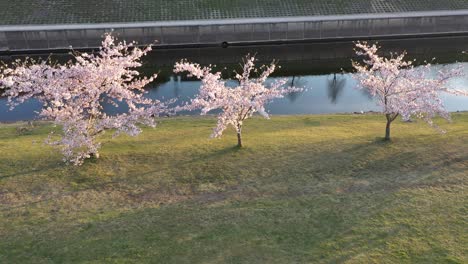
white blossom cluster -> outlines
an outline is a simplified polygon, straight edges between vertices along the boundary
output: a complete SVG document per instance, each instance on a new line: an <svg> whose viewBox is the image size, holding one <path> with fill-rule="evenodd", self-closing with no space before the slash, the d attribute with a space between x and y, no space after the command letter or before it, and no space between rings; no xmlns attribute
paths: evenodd
<svg viewBox="0 0 468 264"><path fill-rule="evenodd" d="M353 65L357 72L355 76L359 83L361 88L367 89L371 95L375 97L382 108L382 112L386 115L389 122L393 121L396 117L401 116L404 120L408 120L412 117L421 118L434 127L432 119L438 115L450 121L450 114L445 108L441 97L442 93L460 94L463 92L457 90L453 90L448 87L449 80L462 75L462 68L458 67L449 69L445 67L440 68L435 74L429 62L415 68L412 61L405 61L405 52L397 56L393 55L389 58L382 57L377 54L379 49L376 45L369 45L366 43L357 42L356 45L356 54L365 57L364 63L353 62Z"/></svg>
<svg viewBox="0 0 468 264"><path fill-rule="evenodd" d="M206 67L202 67L198 64L186 61L182 61L175 64L174 72L177 73L187 72L190 77L194 77L202 81L198 96L182 108L185 110L192 110L201 109L202 116L213 110L217 109L221 110L218 119L217 125L212 134L212 137L220 137L225 129L230 125L234 127L239 136L242 131L243 121L249 118L256 112L266 118L270 118L265 109L265 104L276 98L281 98L288 93L301 91L303 89L293 87L283 88L287 81L286 79L277 80L269 85L265 83L268 77L275 71L276 67L275 62L267 66L263 66L259 69L255 68L255 57L246 57L242 74L236 74L239 85L235 87L229 87L221 77L221 72L217 72L213 73L211 66ZM250 77L252 73L257 73L259 77L255 78Z"/></svg>
<svg viewBox="0 0 468 264"><path fill-rule="evenodd" d="M63 64L53 64L47 61L38 62L31 60L22 61L18 60L10 67L3 68L0 78L0 85L6 88L5 94L12 108L21 103L33 97L43 103L43 108L39 114L42 118L53 121L63 129L63 134L59 140L47 140L49 144L60 146L65 160L78 165L82 163L84 159L99 155L100 143L96 141L99 134L109 129L116 129L115 135L124 133L134 136L141 132L138 124L155 127L154 117L167 110L166 106L158 101L145 98L143 88L148 84L153 81L156 76L139 78L139 72L135 69L142 66L140 59L150 51L151 47L143 49L134 46L134 43L116 42L112 35L106 35L101 48L96 54L74 53L74 60ZM104 113L103 107L106 102L116 106L124 104L128 107L128 111L122 114L110 115Z"/></svg>

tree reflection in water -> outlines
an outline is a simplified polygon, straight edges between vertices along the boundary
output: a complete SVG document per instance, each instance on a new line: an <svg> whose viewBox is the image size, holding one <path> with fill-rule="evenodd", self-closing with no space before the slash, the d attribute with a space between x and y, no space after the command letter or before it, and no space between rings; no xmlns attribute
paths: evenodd
<svg viewBox="0 0 468 264"><path fill-rule="evenodd" d="M301 78L304 76L299 76L293 75L289 82L288 83L289 85L287 86L291 87L304 88L302 91L294 92L290 93L284 96L292 103L295 102L300 96L301 94L305 92L307 88L306 83L307 85L307 81L305 78Z"/></svg>
<svg viewBox="0 0 468 264"><path fill-rule="evenodd" d="M334 72L332 80L328 80L328 98L330 99L331 103L336 104L343 91L346 84L346 79L344 78L342 73L341 73L339 78L337 78L337 74L335 73Z"/></svg>

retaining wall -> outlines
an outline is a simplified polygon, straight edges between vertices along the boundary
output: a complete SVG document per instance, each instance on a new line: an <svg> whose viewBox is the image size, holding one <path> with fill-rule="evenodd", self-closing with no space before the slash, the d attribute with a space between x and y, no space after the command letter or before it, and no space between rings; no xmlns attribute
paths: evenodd
<svg viewBox="0 0 468 264"><path fill-rule="evenodd" d="M99 47L104 33L113 30L119 39L134 40L143 45L155 43L160 46L181 46L219 45L224 42L235 44L243 43L250 44L270 42L288 42L346 39L363 39L370 38L445 35L468 35L468 10L458 10L454 11L441 11L353 15L273 18L201 20L112 24L41 25L0 26L0 52L68 49L71 45L75 49L84 49Z"/></svg>

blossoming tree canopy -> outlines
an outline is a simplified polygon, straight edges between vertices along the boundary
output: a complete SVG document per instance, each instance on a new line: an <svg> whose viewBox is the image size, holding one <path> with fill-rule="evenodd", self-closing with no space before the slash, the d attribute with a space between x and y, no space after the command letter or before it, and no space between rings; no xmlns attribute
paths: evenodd
<svg viewBox="0 0 468 264"><path fill-rule="evenodd" d="M217 109L221 110L218 119L217 125L212 134L212 137L220 137L226 128L230 125L234 127L237 133L238 141L238 146L242 148L242 130L243 122L257 112L265 118L270 118L265 109L265 104L270 101L276 98L282 98L285 94L302 90L294 87L283 88L287 81L286 79L277 80L267 86L266 82L267 78L275 71L276 65L274 62L267 66L263 66L259 69L255 67L255 57L247 57L244 62L242 73L235 75L239 85L235 87L231 87L227 86L226 81L222 79L221 72L213 72L211 67L202 67L198 64L189 62L184 60L175 64L174 72L177 73L187 72L190 77L194 77L202 81L199 94L182 109L187 110L192 110L201 109L202 116L213 110ZM258 74L256 79L251 77L252 73Z"/></svg>
<svg viewBox="0 0 468 264"><path fill-rule="evenodd" d="M63 133L58 141L53 141L51 136L47 143L60 146L64 156L64 160L78 165L82 164L83 160L92 156L98 157L100 144L97 140L97 135L108 129L116 129L115 135L124 133L134 136L141 132L139 124L155 127L154 117L167 110L167 106L156 100L152 100L144 97L144 87L155 79L156 75L140 78L136 68L142 66L140 59L150 51L151 47L143 49L135 47L133 43L118 42L110 35L106 35L98 52L94 54L80 53L73 54L75 60L62 64L53 64L45 61L37 62L33 60L17 61L9 67L3 67L0 85L6 88L4 95L8 96L8 100L11 108L31 98L35 98L44 104L39 114L45 119L53 121L62 127ZM129 110L124 113L113 115L106 114L103 110L104 104L111 104L117 107L123 103Z"/></svg>
<svg viewBox="0 0 468 264"><path fill-rule="evenodd" d="M390 124L400 115L404 120L408 120L412 117L421 118L434 127L432 119L438 115L450 121L450 113L445 109L441 96L441 92L452 92L448 85L448 81L454 77L460 76L462 72L460 68L456 68L448 69L443 67L435 73L432 71L431 64L427 63L418 67L414 67L411 61L405 61L406 52L397 56L393 55L389 58L382 57L377 54L379 49L376 45L369 45L363 41L356 43L356 54L367 58L361 63L353 62L353 66L357 72L355 76L359 83L361 88L367 89L372 96L376 98L378 103L382 108L387 120L385 139L390 140Z"/></svg>

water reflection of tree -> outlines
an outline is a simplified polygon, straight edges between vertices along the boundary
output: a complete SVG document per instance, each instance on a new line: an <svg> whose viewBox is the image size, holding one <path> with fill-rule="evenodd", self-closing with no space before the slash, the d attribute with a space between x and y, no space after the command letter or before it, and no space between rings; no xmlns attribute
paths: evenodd
<svg viewBox="0 0 468 264"><path fill-rule="evenodd" d="M344 74L339 74L341 75L338 79L336 72L335 74L334 72L332 80L328 80L328 96L331 102L331 103L336 104L338 99L341 95L344 89L346 83L346 79L342 76Z"/></svg>
<svg viewBox="0 0 468 264"><path fill-rule="evenodd" d="M374 98L374 96L370 93L368 89L360 89L361 93L365 96L370 100L373 100Z"/></svg>
<svg viewBox="0 0 468 264"><path fill-rule="evenodd" d="M307 80L301 76L295 76L294 74L288 83L288 85L289 87L306 88ZM301 95L304 91L304 90L301 91L289 93L286 95L286 99L287 97L291 103L295 102Z"/></svg>
<svg viewBox="0 0 468 264"><path fill-rule="evenodd" d="M181 76L179 75L176 76L176 81L171 75L171 80L174 84L174 97L177 98L179 97L180 93L181 80Z"/></svg>

